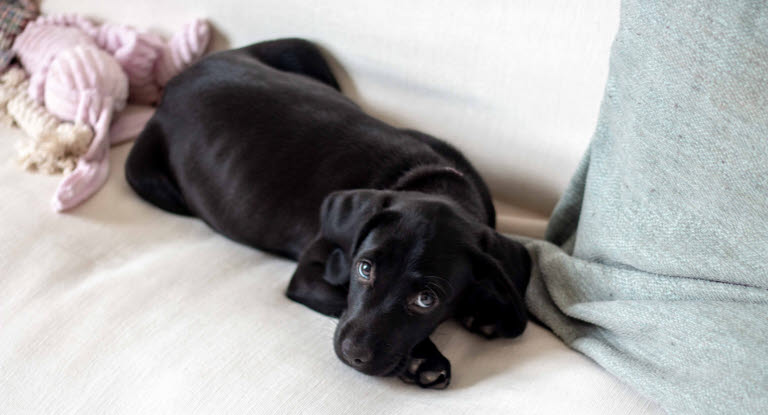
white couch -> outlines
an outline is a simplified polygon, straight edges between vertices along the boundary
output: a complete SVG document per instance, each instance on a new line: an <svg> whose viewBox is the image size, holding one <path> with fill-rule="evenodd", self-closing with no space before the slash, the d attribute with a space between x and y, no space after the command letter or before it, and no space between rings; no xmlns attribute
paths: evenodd
<svg viewBox="0 0 768 415"><path fill-rule="evenodd" d="M122 166L131 145L116 148L111 152L112 173L104 190L70 214L54 215L48 203L59 178L23 173L12 160L19 130L1 129L0 144L0 414L105 413L238 413L397 414L402 413L483 414L642 414L658 412L656 406L559 341L547 330L532 323L519 339L486 341L446 322L432 338L452 363L453 379L448 391L425 391L395 379L367 377L343 365L333 353L331 339L335 321L288 300L283 293L295 264L235 243L217 235L198 220L169 215L141 201L125 184ZM208 17L216 28L215 47L220 48L285 36L300 36L318 42L332 57L346 93L372 113L395 124L420 129L454 143L466 153L488 181L498 202L501 230L541 237L547 216L575 168L594 128L607 71L610 44L618 22L618 0L579 2L560 0L417 1L397 0L382 2L271 0L132 0L43 0L45 13L74 12L169 33L194 17Z"/></svg>

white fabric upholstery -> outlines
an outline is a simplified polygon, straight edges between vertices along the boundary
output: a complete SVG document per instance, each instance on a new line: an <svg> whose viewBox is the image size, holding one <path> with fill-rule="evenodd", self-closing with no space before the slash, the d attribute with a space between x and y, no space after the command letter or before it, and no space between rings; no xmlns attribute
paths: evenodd
<svg viewBox="0 0 768 415"><path fill-rule="evenodd" d="M425 391L399 380L364 376L341 363L333 352L331 339L336 322L287 299L282 293L296 264L237 244L214 233L200 221L167 214L139 200L126 184L121 170L113 171L106 186L90 201L67 216L54 214L46 203L58 179L25 173L12 163L11 146L0 146L0 230L0 270L0 414L97 413L226 413L285 414L302 412L315 414L496 413L644 414L652 409L650 404L584 357L569 349L546 330L532 324L520 339L487 341L447 323L432 337L453 364L453 383L447 391ZM111 165L123 165L130 144L112 151ZM19 132L1 129L3 144L15 141Z"/></svg>
<svg viewBox="0 0 768 415"><path fill-rule="evenodd" d="M61 178L27 174L13 164L13 145L20 132L0 128L0 366L0 414L41 413L231 413L404 414L408 413L483 414L637 414L656 413L656 407L533 323L520 339L485 341L448 322L432 337L453 364L453 383L447 391L425 391L394 379L367 377L343 365L332 352L331 337L336 322L288 300L283 293L295 264L226 240L197 220L170 215L144 203L126 185L121 167L115 167L104 190L69 215L52 214L47 201ZM446 1L412 1L366 2L364 7L350 1L138 0L121 2L49 0L42 3L46 12L80 12L114 21L171 30L196 16L208 16L219 30L218 45L240 46L253 41L284 36L302 36L320 42L345 70L344 88L370 111L398 124L422 129L451 141L463 149L492 184L495 195L509 204L499 221L506 230L541 235L543 220L572 172L592 132L607 67L608 47L617 22L617 1L594 1L586 5L560 0L474 2ZM111 152L111 165L122 166L130 144Z"/></svg>

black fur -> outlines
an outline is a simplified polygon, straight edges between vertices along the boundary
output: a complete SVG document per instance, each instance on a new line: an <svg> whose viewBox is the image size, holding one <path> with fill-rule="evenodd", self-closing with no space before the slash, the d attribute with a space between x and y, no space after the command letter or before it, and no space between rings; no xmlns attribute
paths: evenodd
<svg viewBox="0 0 768 415"><path fill-rule="evenodd" d="M520 335L528 321L522 297L529 277L530 260L523 246L494 232L495 213L488 190L477 172L457 150L443 141L416 131L396 128L368 115L340 93L339 84L315 45L300 39L282 39L210 55L170 81L158 109L138 139L126 164L126 179L141 197L172 213L197 216L223 235L248 245L299 260L286 295L322 313L340 317L334 340L335 351L343 361L366 374L395 375L424 387L445 387L450 381L450 365L428 338L431 332L445 319L458 318L471 330L488 337ZM370 264L370 275L364 276L359 264Z"/></svg>

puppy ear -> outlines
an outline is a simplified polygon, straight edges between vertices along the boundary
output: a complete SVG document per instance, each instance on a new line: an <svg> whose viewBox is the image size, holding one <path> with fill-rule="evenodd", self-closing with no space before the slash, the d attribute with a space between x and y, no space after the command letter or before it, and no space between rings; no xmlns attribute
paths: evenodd
<svg viewBox="0 0 768 415"><path fill-rule="evenodd" d="M340 248L335 248L328 257L325 263L324 280L333 285L338 286L346 284L349 282L349 264L344 253Z"/></svg>
<svg viewBox="0 0 768 415"><path fill-rule="evenodd" d="M529 254L523 245L504 236L487 227L480 233L477 250L473 256L473 271L475 282L471 284L465 297L465 316L472 317L470 330L479 332L487 337L514 337L522 333L527 323L527 315L524 298L525 291L530 277L531 261Z"/></svg>
<svg viewBox="0 0 768 415"><path fill-rule="evenodd" d="M320 216L321 236L340 248L347 258L352 258L354 252L364 236L376 225L378 221L372 221L377 213L388 207L392 199L391 191L365 190L340 191L329 194L322 203Z"/></svg>

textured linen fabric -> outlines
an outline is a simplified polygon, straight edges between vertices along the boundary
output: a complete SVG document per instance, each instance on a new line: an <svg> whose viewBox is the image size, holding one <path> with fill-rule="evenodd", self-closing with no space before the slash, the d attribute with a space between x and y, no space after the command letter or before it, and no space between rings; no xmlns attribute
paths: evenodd
<svg viewBox="0 0 768 415"><path fill-rule="evenodd" d="M609 79L596 132L584 159L553 215L545 242L530 242L537 264L527 298L531 310L562 339L653 399L671 413L766 413L768 409L768 117L768 3L755 1L655 1L625 0L622 4L621 25L612 50Z"/></svg>
<svg viewBox="0 0 768 415"><path fill-rule="evenodd" d="M143 202L128 188L121 169L115 169L101 192L69 215L54 214L44 202L57 183L56 177L28 174L13 164L13 146L0 145L0 282L0 413L4 415L26 414L380 414L385 415L434 413L449 414L658 414L657 408L583 356L570 349L548 331L532 323L520 339L487 341L451 323L441 326L432 338L453 364L453 382L447 391L423 390L395 379L365 376L340 362L331 348L335 321L287 299L283 294L296 264L232 242L215 233L199 220L170 215ZM124 145L110 151L110 164L122 165L131 145ZM19 132L0 127L0 143L14 142Z"/></svg>

